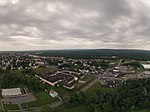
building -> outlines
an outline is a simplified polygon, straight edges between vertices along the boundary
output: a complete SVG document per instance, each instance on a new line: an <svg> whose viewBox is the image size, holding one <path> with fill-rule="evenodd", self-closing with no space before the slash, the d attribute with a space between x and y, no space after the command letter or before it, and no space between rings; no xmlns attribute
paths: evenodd
<svg viewBox="0 0 150 112"><path fill-rule="evenodd" d="M144 74L146 75L150 75L150 71L145 71Z"/></svg>
<svg viewBox="0 0 150 112"><path fill-rule="evenodd" d="M44 82L52 86L55 86L56 84L59 85L60 84L64 87L68 89L73 89L74 87L73 83L78 80L78 78L74 72L68 71L58 71L55 73L42 73L44 74L34 75Z"/></svg>
<svg viewBox="0 0 150 112"><path fill-rule="evenodd" d="M20 88L12 88L8 89L2 89L2 96L5 97L17 97L22 95L21 90Z"/></svg>
<svg viewBox="0 0 150 112"><path fill-rule="evenodd" d="M50 96L54 98L54 97L58 97L58 92L54 91L55 90L50 90L49 93Z"/></svg>
<svg viewBox="0 0 150 112"><path fill-rule="evenodd" d="M119 72L119 67L115 67L113 71L114 72Z"/></svg>
<svg viewBox="0 0 150 112"><path fill-rule="evenodd" d="M150 69L150 64L142 64L145 69Z"/></svg>

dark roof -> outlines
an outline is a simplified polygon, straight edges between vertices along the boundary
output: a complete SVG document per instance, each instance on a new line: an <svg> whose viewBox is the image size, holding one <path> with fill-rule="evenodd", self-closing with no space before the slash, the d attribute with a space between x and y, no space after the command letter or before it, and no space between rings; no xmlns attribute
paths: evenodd
<svg viewBox="0 0 150 112"><path fill-rule="evenodd" d="M59 81L60 81L64 84L69 82L75 79L74 78L74 77L68 74L64 73L58 73L54 74L48 73L46 73L39 76L53 83Z"/></svg>

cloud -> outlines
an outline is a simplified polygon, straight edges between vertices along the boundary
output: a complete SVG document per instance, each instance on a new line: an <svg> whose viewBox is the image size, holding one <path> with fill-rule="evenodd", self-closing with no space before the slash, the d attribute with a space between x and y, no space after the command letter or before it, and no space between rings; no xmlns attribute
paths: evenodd
<svg viewBox="0 0 150 112"><path fill-rule="evenodd" d="M150 4L149 0L91 0L42 0L0 0L0 50L23 50L46 49L65 49L102 48L108 48L145 49L150 50L150 14Z"/></svg>

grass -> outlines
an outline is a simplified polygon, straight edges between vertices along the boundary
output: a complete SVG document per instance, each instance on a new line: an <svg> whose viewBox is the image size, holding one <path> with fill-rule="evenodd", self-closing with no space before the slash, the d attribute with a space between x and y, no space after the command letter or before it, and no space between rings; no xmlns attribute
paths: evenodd
<svg viewBox="0 0 150 112"><path fill-rule="evenodd" d="M46 68L38 68L32 69L36 72L34 73L41 74L39 73L49 72L56 71L58 69L54 67L46 67L48 68L44 67Z"/></svg>
<svg viewBox="0 0 150 112"><path fill-rule="evenodd" d="M34 71L36 71L34 72L38 74L46 72L52 72L57 70L57 68L55 67L42 67L44 68L40 67L42 68L33 68ZM22 74L22 70L11 70L11 73L14 74Z"/></svg>
<svg viewBox="0 0 150 112"><path fill-rule="evenodd" d="M72 91L65 88L61 86L51 86L47 84L46 85L48 89L49 92L49 90L53 90L57 91L60 97L64 96L64 95L72 93Z"/></svg>
<svg viewBox="0 0 150 112"><path fill-rule="evenodd" d="M75 85L75 87L74 91L78 91L79 90L85 86L93 80L94 80L95 77L91 76L92 75L88 75L86 76L82 79L81 80L81 81L85 81L85 83L76 82L74 85Z"/></svg>
<svg viewBox="0 0 150 112"><path fill-rule="evenodd" d="M4 109L7 110L19 110L19 108L17 104L4 104Z"/></svg>
<svg viewBox="0 0 150 112"><path fill-rule="evenodd" d="M0 92L0 99L2 99L3 98Z"/></svg>
<svg viewBox="0 0 150 112"><path fill-rule="evenodd" d="M98 82L96 82L93 86L87 89L86 92L87 94L91 94L95 92L96 91L100 90L101 91L109 92L113 92L117 89L115 88L102 87L102 85Z"/></svg>
<svg viewBox="0 0 150 112"><path fill-rule="evenodd" d="M58 100L58 98L53 98L47 93L43 91L44 92L39 92L35 94L35 95L37 99L37 101L27 103L23 104L22 105L23 108L25 109L26 108L39 107L44 106L44 105L52 103Z"/></svg>
<svg viewBox="0 0 150 112"><path fill-rule="evenodd" d="M150 112L150 110L144 109L142 110L135 110L130 112Z"/></svg>
<svg viewBox="0 0 150 112"><path fill-rule="evenodd" d="M59 110L55 111L56 112L87 112L87 110L86 105L81 105L76 107L70 108L68 108L64 106Z"/></svg>
<svg viewBox="0 0 150 112"><path fill-rule="evenodd" d="M10 73L18 75L23 73L22 72L21 70L11 70L11 72Z"/></svg>

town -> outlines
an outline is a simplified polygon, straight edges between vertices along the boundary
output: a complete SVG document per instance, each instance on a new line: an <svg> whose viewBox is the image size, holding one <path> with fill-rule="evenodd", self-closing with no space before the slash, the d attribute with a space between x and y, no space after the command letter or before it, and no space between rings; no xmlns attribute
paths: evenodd
<svg viewBox="0 0 150 112"><path fill-rule="evenodd" d="M0 62L1 96L1 110L7 110L11 111L15 110L25 111L31 110L35 111L39 111L42 106L49 104L50 108L54 109L62 105L65 100L68 100L67 96L73 93L77 93L82 91L84 92L90 88L96 83L98 83L104 88L115 88L120 86L125 85L127 80L136 79L145 79L150 77L150 61L142 61L130 59L121 59L116 56L112 56L111 58L106 58L84 59L80 58L78 59L62 57L47 57L34 54L31 54L27 52L0 52ZM40 101L42 96L46 94L46 102L41 103ZM10 85L6 83L10 81L12 81ZM12 76L11 80L9 76ZM12 82L15 80L15 83Z"/></svg>

